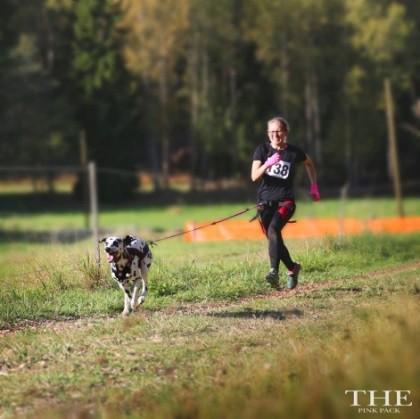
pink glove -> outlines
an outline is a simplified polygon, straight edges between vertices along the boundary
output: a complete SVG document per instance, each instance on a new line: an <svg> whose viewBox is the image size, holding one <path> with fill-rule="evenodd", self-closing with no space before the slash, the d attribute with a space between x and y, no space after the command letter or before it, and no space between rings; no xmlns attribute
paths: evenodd
<svg viewBox="0 0 420 419"><path fill-rule="evenodd" d="M280 161L280 155L278 153L274 153L273 155L266 160L265 164L268 168L272 166Z"/></svg>
<svg viewBox="0 0 420 419"><path fill-rule="evenodd" d="M310 190L310 194L314 202L315 201L319 201L320 199L320 195L317 183L312 183L311 186Z"/></svg>

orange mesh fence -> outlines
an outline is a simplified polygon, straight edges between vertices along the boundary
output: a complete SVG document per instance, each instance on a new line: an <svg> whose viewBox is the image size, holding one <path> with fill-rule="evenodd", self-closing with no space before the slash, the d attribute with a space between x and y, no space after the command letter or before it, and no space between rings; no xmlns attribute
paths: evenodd
<svg viewBox="0 0 420 419"><path fill-rule="evenodd" d="M348 218L342 220L333 218L325 219L302 219L295 223L291 223L287 224L283 231L283 237L288 238L305 238L340 235L346 234L351 235L365 232L378 233L407 233L420 231L420 216L404 217L405 218L396 217L384 218L372 220L363 220ZM244 220L228 220L228 221L185 234L185 241L210 241L233 240L262 240L264 236L257 221L251 222ZM187 222L185 226L185 230L190 230L208 224L208 222L197 223L191 222Z"/></svg>

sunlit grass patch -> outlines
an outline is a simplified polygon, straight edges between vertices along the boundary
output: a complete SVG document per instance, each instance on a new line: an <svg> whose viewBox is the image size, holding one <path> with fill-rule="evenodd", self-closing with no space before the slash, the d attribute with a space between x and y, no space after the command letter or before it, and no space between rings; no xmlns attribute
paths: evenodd
<svg viewBox="0 0 420 419"><path fill-rule="evenodd" d="M358 417L344 391L349 388L383 389L397 387L411 389L416 394L420 364L417 354L419 344L418 325L418 294L403 294L397 297L370 299L363 293L356 300L326 299L327 311L320 314L311 300L262 300L242 306L214 310L212 315L187 315L157 313L151 317L133 316L127 319L87 320L71 327L46 329L40 333L22 332L14 337L6 337L0 345L7 376L0 377L3 392L0 396L0 405L9 408L45 398L45 393L54 403L63 402L62 407L49 413L56 418L65 418L77 408L86 415L88 411L103 418L152 417L224 417L228 418L285 417L303 418L338 417ZM403 417L415 419L418 411L406 408ZM296 305L301 309L302 315L287 315ZM43 408L36 417L49 417ZM249 312L249 317L235 314ZM252 313L266 313L255 317ZM272 316L272 312L286 315Z"/></svg>
<svg viewBox="0 0 420 419"><path fill-rule="evenodd" d="M0 291L0 324L7 324L24 319L51 318L63 316L82 317L92 315L113 315L121 310L123 295L110 276L108 264L103 259L99 267L91 249L86 241L82 246L73 245L59 246L48 245L14 247L0 255L0 272L2 284ZM175 240L162 243L153 248L154 259L149 276L149 295L144 306L145 310L155 310L176 302L188 302L234 300L245 296L266 294L272 291L263 278L268 269L267 246L265 241L206 243L188 243L181 240ZM289 242L293 257L302 264L303 268L300 278L300 284L314 284L366 274L375 270L418 259L420 252L420 235L365 236L311 241L297 240ZM281 285L285 286L286 276L284 268L281 272Z"/></svg>

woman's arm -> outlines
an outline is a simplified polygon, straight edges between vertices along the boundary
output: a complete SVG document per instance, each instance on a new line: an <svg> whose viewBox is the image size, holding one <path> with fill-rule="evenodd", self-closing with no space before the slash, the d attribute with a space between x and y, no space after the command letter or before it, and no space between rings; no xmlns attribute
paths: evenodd
<svg viewBox="0 0 420 419"><path fill-rule="evenodd" d="M317 182L317 174L314 163L313 162L311 158L307 155L306 154L306 159L304 162L305 168L307 172L311 185L310 190L310 194L313 200L315 201L319 201L320 199L320 194Z"/></svg>
<svg viewBox="0 0 420 419"><path fill-rule="evenodd" d="M251 178L253 182L259 180L264 173L268 167L266 164L262 164L262 162L258 160L254 160L252 164L251 173Z"/></svg>
<svg viewBox="0 0 420 419"><path fill-rule="evenodd" d="M303 162L311 184L316 184L317 182L317 174L315 166L313 161L306 153L306 160Z"/></svg>
<svg viewBox="0 0 420 419"><path fill-rule="evenodd" d="M278 152L275 152L274 154L269 157L268 158L264 163L264 164L259 160L254 160L252 165L251 174L251 178L254 182L260 178L268 168L269 168L280 161L280 156Z"/></svg>

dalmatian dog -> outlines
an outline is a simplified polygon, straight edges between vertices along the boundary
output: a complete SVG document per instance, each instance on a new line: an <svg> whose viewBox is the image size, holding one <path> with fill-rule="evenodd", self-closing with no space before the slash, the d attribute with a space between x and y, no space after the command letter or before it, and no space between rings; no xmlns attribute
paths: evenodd
<svg viewBox="0 0 420 419"><path fill-rule="evenodd" d="M147 284L148 273L152 260L152 254L147 243L143 240L130 235L123 238L112 236L101 239L100 242L103 242L108 261L110 265L112 276L124 293L124 309L122 313L126 317L131 311L135 311L139 304L143 304L148 291Z"/></svg>

